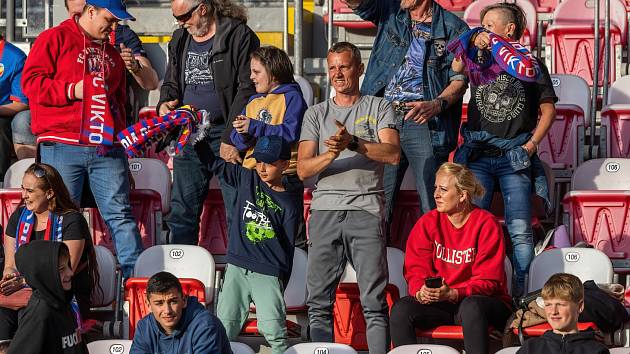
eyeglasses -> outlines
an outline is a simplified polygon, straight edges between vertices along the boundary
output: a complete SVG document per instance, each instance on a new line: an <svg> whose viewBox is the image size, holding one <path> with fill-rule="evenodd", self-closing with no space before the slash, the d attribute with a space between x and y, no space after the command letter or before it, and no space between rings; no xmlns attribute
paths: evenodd
<svg viewBox="0 0 630 354"><path fill-rule="evenodd" d="M37 165L35 165L35 166L33 169L33 174L38 178L42 178L46 176L46 172L41 166Z"/></svg>
<svg viewBox="0 0 630 354"><path fill-rule="evenodd" d="M199 3L186 13L177 16L173 14L173 17L177 20L175 21L181 22L183 23L188 21L192 16L193 14L203 3Z"/></svg>

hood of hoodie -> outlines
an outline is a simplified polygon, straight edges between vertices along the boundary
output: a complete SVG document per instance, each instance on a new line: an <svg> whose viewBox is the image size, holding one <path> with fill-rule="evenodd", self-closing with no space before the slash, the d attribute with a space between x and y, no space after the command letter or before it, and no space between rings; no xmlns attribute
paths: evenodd
<svg viewBox="0 0 630 354"><path fill-rule="evenodd" d="M186 331L191 323L194 321L197 316L203 315L206 310L199 302L197 298L193 296L188 296L187 301L186 308L184 308L181 319L176 328L171 335L167 335L161 330L159 325L156 319L152 316L151 326L154 333L159 333L160 340L167 339L178 338L182 336Z"/></svg>
<svg viewBox="0 0 630 354"><path fill-rule="evenodd" d="M39 240L35 240L19 247L15 256L16 266L25 278L27 283L33 290L33 296L41 298L53 308L60 309L69 305L72 298L72 292L64 290L62 286L58 268L59 251L61 247L67 247L64 243L51 241Z"/></svg>
<svg viewBox="0 0 630 354"><path fill-rule="evenodd" d="M302 93L301 89L298 83L289 83L287 84L282 84L277 87L270 92L268 93L257 93L249 98L249 102L259 97L263 97L268 95L269 94L286 94L291 92L295 92L299 94L301 97Z"/></svg>

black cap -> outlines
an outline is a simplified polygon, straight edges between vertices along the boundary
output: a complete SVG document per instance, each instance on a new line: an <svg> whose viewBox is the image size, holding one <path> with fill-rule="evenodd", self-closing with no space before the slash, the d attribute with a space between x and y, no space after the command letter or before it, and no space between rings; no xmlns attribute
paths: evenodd
<svg viewBox="0 0 630 354"><path fill-rule="evenodd" d="M263 136L258 139L253 151L252 157L260 162L273 163L279 160L289 160L291 157L291 148L289 143L279 136Z"/></svg>

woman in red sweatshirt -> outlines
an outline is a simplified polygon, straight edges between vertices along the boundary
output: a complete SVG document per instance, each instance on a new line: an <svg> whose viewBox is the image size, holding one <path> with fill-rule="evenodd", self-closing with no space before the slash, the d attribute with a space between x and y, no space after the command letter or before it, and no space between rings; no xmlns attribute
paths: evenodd
<svg viewBox="0 0 630 354"><path fill-rule="evenodd" d="M488 354L488 326L502 329L511 313L511 299L508 294L504 264L505 253L502 229L491 213L473 205L472 200L483 196L484 190L470 170L458 164L446 163L437 170L434 196L437 208L422 216L412 230L407 243L404 270L404 275L408 283L409 295L396 302L391 310L390 327L393 344L397 346L416 343L415 328L426 329L442 325L462 324L465 350L467 354ZM441 276L442 280L428 279Z"/></svg>

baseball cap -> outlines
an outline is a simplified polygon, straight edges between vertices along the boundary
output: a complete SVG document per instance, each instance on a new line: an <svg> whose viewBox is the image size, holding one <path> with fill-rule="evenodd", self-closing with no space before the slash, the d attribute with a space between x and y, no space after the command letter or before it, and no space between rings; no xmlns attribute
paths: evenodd
<svg viewBox="0 0 630 354"><path fill-rule="evenodd" d="M291 157L291 147L281 136L263 136L258 139L253 152L252 157L261 162L272 163L281 160L289 160Z"/></svg>
<svg viewBox="0 0 630 354"><path fill-rule="evenodd" d="M129 20L136 21L135 17L128 13L125 5L124 5L122 0L86 0L87 4L106 9L114 16L119 20Z"/></svg>

